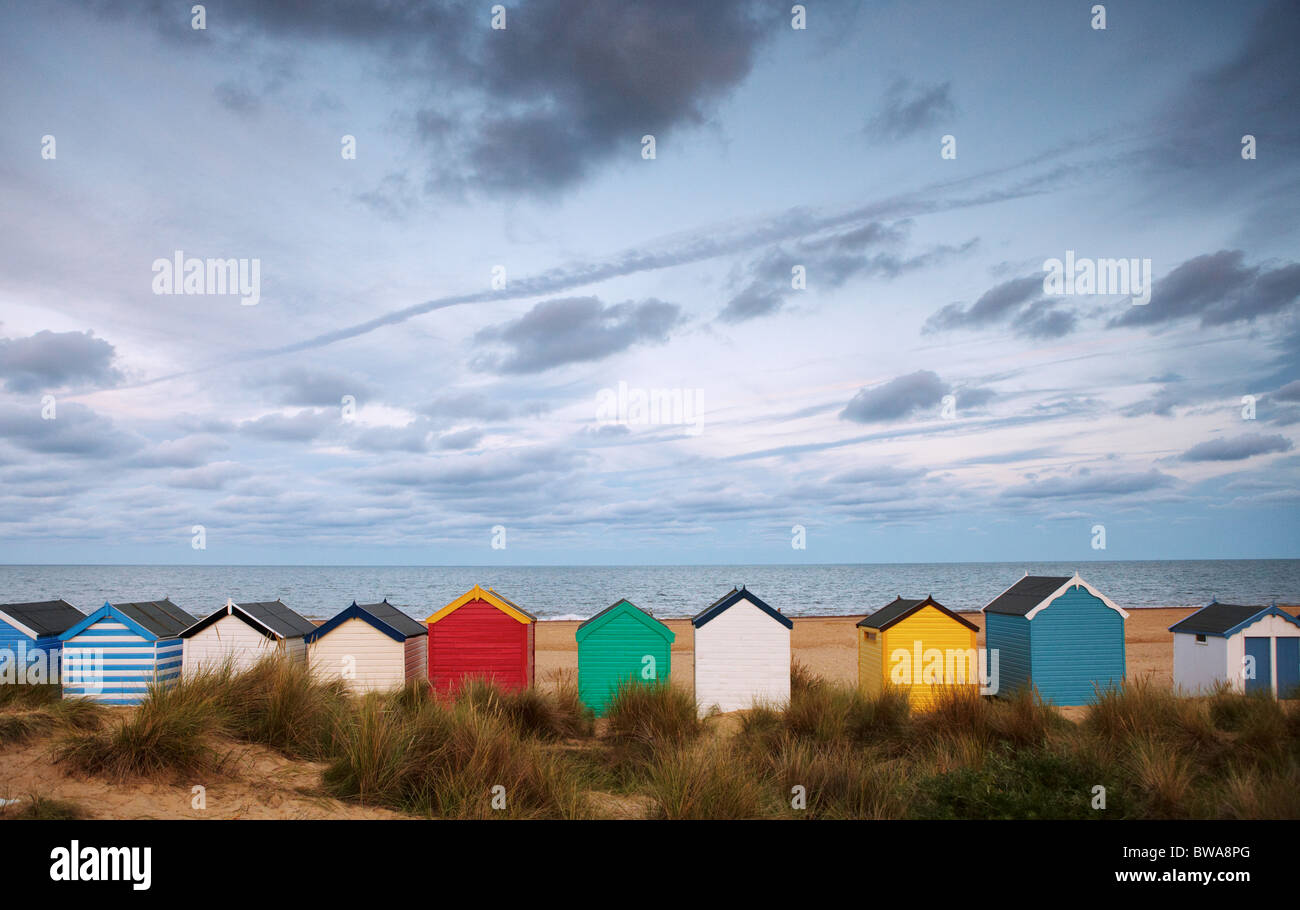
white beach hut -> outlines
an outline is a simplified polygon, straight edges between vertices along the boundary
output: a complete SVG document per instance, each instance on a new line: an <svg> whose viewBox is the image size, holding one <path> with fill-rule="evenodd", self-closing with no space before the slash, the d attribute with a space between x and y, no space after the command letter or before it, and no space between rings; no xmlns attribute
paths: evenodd
<svg viewBox="0 0 1300 910"><path fill-rule="evenodd" d="M355 692L382 691L402 686L409 681L427 679L428 630L426 626L385 601L379 603L353 604L307 634L308 658L314 675L325 680L341 679Z"/></svg>
<svg viewBox="0 0 1300 910"><path fill-rule="evenodd" d="M788 702L790 696L791 640L792 621L741 586L722 597L692 619L694 630L694 674L695 696L699 713L704 715L715 709L725 712L750 708L757 702L779 704Z"/></svg>
<svg viewBox="0 0 1300 910"><path fill-rule="evenodd" d="M316 628L314 623L298 614L280 601L245 603L237 604L228 599L226 604L180 633L183 643L183 676L188 678L198 673L219 668L227 663L236 671L247 669L265 657L278 654L292 661L306 661L305 635Z"/></svg>
<svg viewBox="0 0 1300 910"><path fill-rule="evenodd" d="M1174 684L1189 694L1204 693L1225 682L1236 692L1269 692L1280 697L1296 697L1300 688L1300 620L1274 605L1268 607L1245 605L1223 604L1215 601L1169 628L1174 634Z"/></svg>

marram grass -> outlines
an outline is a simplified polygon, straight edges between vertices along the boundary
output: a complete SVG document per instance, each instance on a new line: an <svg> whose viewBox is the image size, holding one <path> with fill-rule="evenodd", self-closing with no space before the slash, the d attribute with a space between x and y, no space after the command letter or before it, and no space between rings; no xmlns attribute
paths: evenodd
<svg viewBox="0 0 1300 910"><path fill-rule="evenodd" d="M1135 680L1122 690L1102 691L1074 723L1028 690L993 699L954 689L919 711L897 690L868 695L853 687L826 682L796 665L789 704L756 706L734 718L699 718L689 692L669 685L628 684L617 692L597 725L567 677L546 688L504 692L485 681L472 681L450 698L433 694L423 680L363 698L313 678L306 667L272 659L240 673L224 667L151 692L139 707L118 711L81 701L50 700L47 693L7 694L0 702L0 749L39 747L48 739L56 760L70 774L112 778L181 778L227 771L227 759L246 742L322 763L321 794L417 816L447 818L583 818L611 814L677 819L736 818L1300 818L1300 704L1220 691L1192 698Z"/></svg>

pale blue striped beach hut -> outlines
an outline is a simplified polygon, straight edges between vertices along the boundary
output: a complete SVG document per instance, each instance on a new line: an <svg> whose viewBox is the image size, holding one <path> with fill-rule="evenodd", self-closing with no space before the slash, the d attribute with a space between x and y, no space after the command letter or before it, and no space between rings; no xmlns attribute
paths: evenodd
<svg viewBox="0 0 1300 910"><path fill-rule="evenodd" d="M61 645L59 639L61 633L84 618L84 614L63 600L0 605L0 684L57 684Z"/></svg>
<svg viewBox="0 0 1300 910"><path fill-rule="evenodd" d="M143 701L150 683L175 684L181 676L183 645L180 633L198 621L165 597L159 601L114 604L108 603L59 636L62 643L63 694L65 698L86 698L107 704L134 705Z"/></svg>

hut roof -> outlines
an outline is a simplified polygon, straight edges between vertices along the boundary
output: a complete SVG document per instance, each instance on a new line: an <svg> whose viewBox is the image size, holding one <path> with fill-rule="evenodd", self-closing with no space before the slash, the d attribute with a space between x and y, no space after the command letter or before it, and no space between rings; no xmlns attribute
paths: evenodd
<svg viewBox="0 0 1300 910"><path fill-rule="evenodd" d="M183 631L181 637L191 637L227 615L232 615L249 624L268 637L289 638L301 637L317 628L315 624L294 611L277 599L271 602L235 603L230 600L223 606Z"/></svg>
<svg viewBox="0 0 1300 910"><path fill-rule="evenodd" d="M1032 576L1027 574L983 608L983 612L1024 617L1032 620L1036 614L1072 588L1081 587L1125 619L1129 615L1105 595L1080 577L1077 573L1071 577Z"/></svg>
<svg viewBox="0 0 1300 910"><path fill-rule="evenodd" d="M1274 605L1267 606L1225 604L1215 601L1195 612L1169 628L1170 632L1227 637L1266 615L1278 615L1296 626L1300 626L1300 620Z"/></svg>
<svg viewBox="0 0 1300 910"><path fill-rule="evenodd" d="M112 608L159 638L172 638L195 623L195 618L170 601L169 597L158 601L111 604Z"/></svg>
<svg viewBox="0 0 1300 910"><path fill-rule="evenodd" d="M729 608L742 600L746 600L779 622L787 628L792 629L793 625L792 621L741 586L724 595L691 619L693 626L698 629L724 612Z"/></svg>
<svg viewBox="0 0 1300 910"><path fill-rule="evenodd" d="M857 623L858 627L870 628L884 631L928 605L933 607L957 622L974 631L978 631L978 627L937 602L931 597L916 600L904 599L899 596L896 600L870 614Z"/></svg>
<svg viewBox="0 0 1300 910"><path fill-rule="evenodd" d="M350 619L360 619L397 641L403 641L419 635L426 635L428 630L424 625L389 603L385 600L379 603L359 605L355 601L348 607L321 625L306 633L303 638L310 643Z"/></svg>
<svg viewBox="0 0 1300 910"><path fill-rule="evenodd" d="M9 621L38 638L58 635L85 618L83 613L63 599L51 601L9 604L0 605L0 618Z"/></svg>
<svg viewBox="0 0 1300 910"><path fill-rule="evenodd" d="M466 604L476 601L482 601L490 604L520 622L526 624L536 622L536 617L512 601L490 588L485 589L476 584L467 592L433 613L425 621L429 623L437 622Z"/></svg>
<svg viewBox="0 0 1300 910"><path fill-rule="evenodd" d="M984 612L988 612L1024 616L1053 594L1069 581L1070 577L1031 576L1027 574L984 608Z"/></svg>
<svg viewBox="0 0 1300 910"><path fill-rule="evenodd" d="M662 622L655 618L647 611L625 599L621 599L583 622L575 630L576 638L580 641L611 619L620 606L636 612L628 614L642 620L648 629L660 635L670 642L675 641L675 633Z"/></svg>

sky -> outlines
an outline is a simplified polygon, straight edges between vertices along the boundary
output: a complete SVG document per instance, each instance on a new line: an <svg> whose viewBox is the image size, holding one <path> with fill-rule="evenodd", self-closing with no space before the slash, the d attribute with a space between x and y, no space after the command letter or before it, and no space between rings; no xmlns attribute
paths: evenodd
<svg viewBox="0 0 1300 910"><path fill-rule="evenodd" d="M808 2L798 24L787 1L510 2L496 21L490 3L320 2L309 4L228 0L204 4L201 24L185 2L5 4L0 27L0 563L558 564L919 562L1300 557L1300 7L1291 2L1108 4L1103 29L1090 3ZM1049 261L1103 261L1136 261L1131 283L1048 287ZM207 274L208 261L241 260L257 292L242 297ZM175 258L199 260L191 294L165 273Z"/></svg>

